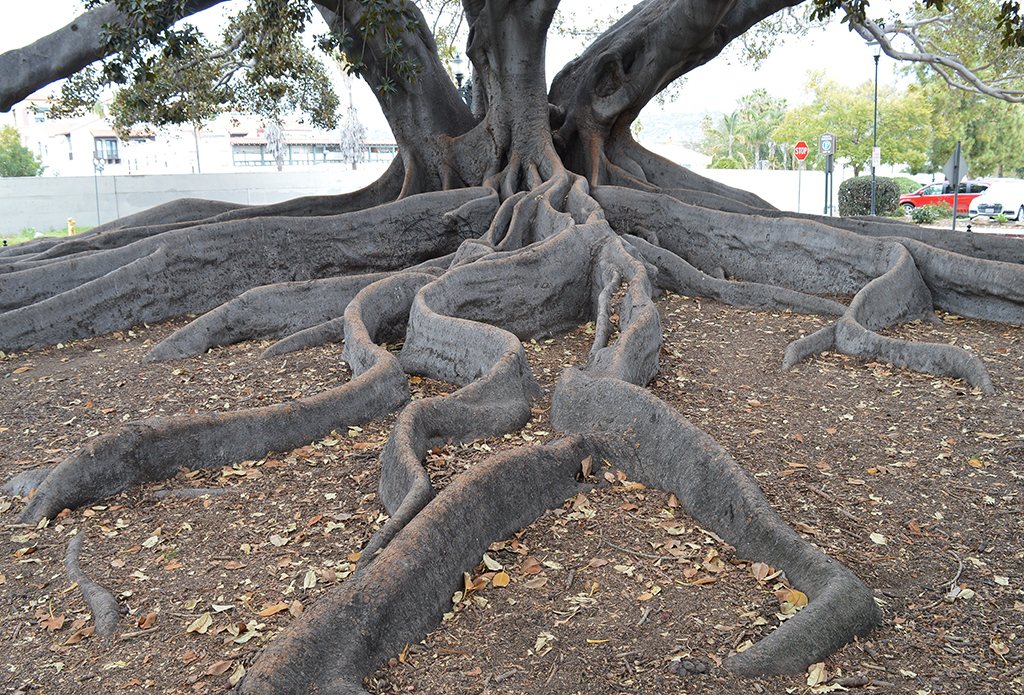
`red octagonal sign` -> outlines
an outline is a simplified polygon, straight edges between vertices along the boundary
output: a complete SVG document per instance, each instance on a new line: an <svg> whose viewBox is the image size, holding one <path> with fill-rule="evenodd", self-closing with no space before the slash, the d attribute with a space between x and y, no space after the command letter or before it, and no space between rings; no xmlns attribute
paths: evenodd
<svg viewBox="0 0 1024 695"><path fill-rule="evenodd" d="M807 156L809 149L807 143L803 141L799 141L801 142L796 143L794 150L794 155L798 160L803 161Z"/></svg>

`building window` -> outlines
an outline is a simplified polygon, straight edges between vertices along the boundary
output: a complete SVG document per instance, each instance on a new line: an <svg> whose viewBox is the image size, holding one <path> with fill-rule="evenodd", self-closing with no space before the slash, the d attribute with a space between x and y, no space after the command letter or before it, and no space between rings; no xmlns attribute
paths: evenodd
<svg viewBox="0 0 1024 695"><path fill-rule="evenodd" d="M261 145L232 145L233 166L262 166L274 163L272 158L267 155L265 151L265 147Z"/></svg>
<svg viewBox="0 0 1024 695"><path fill-rule="evenodd" d="M117 138L95 138L95 153L96 159L104 161L108 164L118 164L121 162L118 151L118 143Z"/></svg>

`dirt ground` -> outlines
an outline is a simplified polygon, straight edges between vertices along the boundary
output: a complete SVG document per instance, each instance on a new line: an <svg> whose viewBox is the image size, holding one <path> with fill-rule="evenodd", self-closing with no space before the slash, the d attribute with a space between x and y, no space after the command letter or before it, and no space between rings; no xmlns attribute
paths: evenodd
<svg viewBox="0 0 1024 695"><path fill-rule="evenodd" d="M961 383L836 354L821 355L784 374L778 368L787 342L824 326L824 318L730 308L715 302L669 295L660 302L665 338L660 374L649 387L721 443L754 478L786 521L868 583L884 613L883 624L867 639L842 649L812 674L740 680L719 666L723 658L768 634L796 609L781 600L795 597L774 570L741 557L681 513L671 496L598 472L601 488L570 501L491 549L460 592L442 626L365 679L369 693L799 693L841 690L914 694L1024 692L1024 328L941 315L941 324L912 323L888 332L912 340L956 343L983 356L998 393L986 397ZM211 693L229 690L266 644L318 597L346 580L359 549L386 518L376 496L379 451L391 423L382 421L334 433L297 450L207 472L200 461L182 461L179 476L64 515L42 528L15 527L22 499L0 496L1 687L8 693ZM349 375L338 344L260 361L261 344L245 343L174 363L142 363L146 351L185 319L0 358L0 478L58 461L124 421L154 416L242 408L299 398L345 382ZM431 451L426 463L438 487L501 447L544 443L558 437L545 418L554 381L566 365L584 365L592 325L569 334L525 345L548 396L536 404L534 421L515 435ZM76 533L85 534L82 569L114 594L124 609L117 633L107 644L92 635L92 616L63 568L68 541ZM451 386L413 377L414 398L446 392Z"/></svg>

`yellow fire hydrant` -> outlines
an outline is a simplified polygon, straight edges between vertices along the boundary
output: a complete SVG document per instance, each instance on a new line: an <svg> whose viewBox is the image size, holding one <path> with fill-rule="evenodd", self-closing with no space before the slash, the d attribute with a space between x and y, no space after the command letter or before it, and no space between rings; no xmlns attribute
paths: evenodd
<svg viewBox="0 0 1024 695"><path fill-rule="evenodd" d="M67 220L68 230L68 236L76 234L75 221L73 218L69 217Z"/></svg>

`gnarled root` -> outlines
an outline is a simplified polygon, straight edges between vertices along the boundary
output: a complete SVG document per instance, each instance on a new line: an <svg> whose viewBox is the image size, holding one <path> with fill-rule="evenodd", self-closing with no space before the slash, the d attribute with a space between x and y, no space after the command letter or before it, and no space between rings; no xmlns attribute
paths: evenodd
<svg viewBox="0 0 1024 695"><path fill-rule="evenodd" d="M0 290L0 323L1 349L15 350L98 334L172 316L205 311L259 285L340 275L401 269L453 251L463 239L481 236L493 217L498 201L491 192L479 188L428 194L359 212L338 216L314 218L279 217L218 223L171 231L76 261L63 260L38 268L5 274Z"/></svg>
<svg viewBox="0 0 1024 695"><path fill-rule="evenodd" d="M85 530L80 530L71 538L65 558L65 568L69 580L77 584L95 620L96 635L104 639L112 636L120 617L120 606L112 594L106 589L88 577L80 568L79 560L84 540Z"/></svg>
<svg viewBox="0 0 1024 695"><path fill-rule="evenodd" d="M292 283L280 283L255 288L205 314L177 331L151 349L144 361L157 361L183 358L203 353L214 347L233 344L244 340L284 338L305 329L342 316L348 303L365 287L389 275L381 273L375 273Z"/></svg>
<svg viewBox="0 0 1024 695"><path fill-rule="evenodd" d="M270 451L286 451L325 435L338 427L366 422L397 409L409 396L407 379L396 357L372 342L376 334L396 323L403 325L412 292L404 304L391 296L363 314L363 304L354 300L347 311L348 324L345 357L353 369L354 378L342 386L290 403L233 412L160 418L126 424L110 434L98 438L56 467L38 488L19 518L24 524L55 516L65 508L73 508L105 497L144 482L172 477L180 467L207 468L263 455ZM432 275L397 276L404 282L430 282Z"/></svg>
<svg viewBox="0 0 1024 695"><path fill-rule="evenodd" d="M584 458L604 452L598 440L577 437L558 441L546 447L522 448L497 454L460 475L404 527L370 565L352 575L338 589L319 600L269 645L247 674L240 690L248 695L282 695L315 692L333 695L362 693L361 680L384 660L400 652L405 644L417 642L442 619L461 576L477 564L490 543L504 539L585 487L574 480Z"/></svg>
<svg viewBox="0 0 1024 695"><path fill-rule="evenodd" d="M913 343L880 335L875 330L908 320L919 319L935 320L931 292L918 271L913 258L903 245L893 244L890 249L891 267L884 274L870 282L858 293L838 323L799 340L787 347L782 369L791 368L807 355L833 349L843 354L874 359L912 369L919 372L962 379L986 393L994 393L990 375L979 358L956 346L932 343Z"/></svg>
<svg viewBox="0 0 1024 695"><path fill-rule="evenodd" d="M781 287L753 282L735 282L713 277L702 272L673 253L631 235L624 235L624 239L638 250L643 258L654 264L659 270L657 281L659 286L682 295L712 298L732 306L760 309L774 309L789 310L800 313L842 315L846 310L845 306L835 301Z"/></svg>
<svg viewBox="0 0 1024 695"><path fill-rule="evenodd" d="M807 607L760 643L726 661L727 668L741 674L798 673L858 637L867 634L879 621L880 613L869 590L854 575L792 531L772 509L753 480L713 440L683 418L679 413L645 390L616 380L591 378L571 368L561 376L552 405L552 423L564 432L599 434L620 440L633 455L616 461L631 478L646 485L675 493L686 513L736 547L741 556L762 561L784 570L788 579L811 599Z"/></svg>

